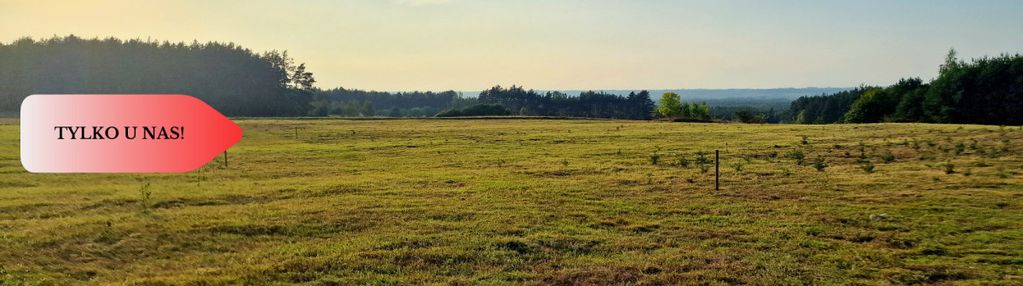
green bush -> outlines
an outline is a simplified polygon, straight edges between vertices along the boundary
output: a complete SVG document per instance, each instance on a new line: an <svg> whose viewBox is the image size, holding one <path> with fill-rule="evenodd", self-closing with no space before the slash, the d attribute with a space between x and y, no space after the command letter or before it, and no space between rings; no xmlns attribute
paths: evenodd
<svg viewBox="0 0 1023 286"><path fill-rule="evenodd" d="M676 165L683 168L689 168L691 164L690 160L683 155L680 155L676 162Z"/></svg>
<svg viewBox="0 0 1023 286"><path fill-rule="evenodd" d="M705 173L709 171L710 166L712 162L703 152L698 152L696 162L701 171Z"/></svg>
<svg viewBox="0 0 1023 286"><path fill-rule="evenodd" d="M792 159L796 160L797 165L802 165L804 161L805 157L804 153L800 150L794 150L787 154L786 153L786 157Z"/></svg>
<svg viewBox="0 0 1023 286"><path fill-rule="evenodd" d="M875 167L870 161L866 161L861 164L861 169L865 172L869 174L874 172L875 171Z"/></svg>
<svg viewBox="0 0 1023 286"><path fill-rule="evenodd" d="M819 157L815 159L813 166L817 171L822 172L824 171L826 167L828 167L827 163L823 160L824 159Z"/></svg>
<svg viewBox="0 0 1023 286"><path fill-rule="evenodd" d="M887 152L881 156L882 161L885 163L889 163L894 162L896 158L895 155L890 152Z"/></svg>
<svg viewBox="0 0 1023 286"><path fill-rule="evenodd" d="M736 162L732 164L732 166L735 170L737 172L742 172L744 166L743 162L739 161Z"/></svg>

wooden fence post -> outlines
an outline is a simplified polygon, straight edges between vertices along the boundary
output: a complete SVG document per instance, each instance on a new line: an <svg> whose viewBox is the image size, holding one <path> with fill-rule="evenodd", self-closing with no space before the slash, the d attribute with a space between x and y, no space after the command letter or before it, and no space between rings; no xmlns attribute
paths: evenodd
<svg viewBox="0 0 1023 286"><path fill-rule="evenodd" d="M719 150L715 150L715 191L719 191Z"/></svg>

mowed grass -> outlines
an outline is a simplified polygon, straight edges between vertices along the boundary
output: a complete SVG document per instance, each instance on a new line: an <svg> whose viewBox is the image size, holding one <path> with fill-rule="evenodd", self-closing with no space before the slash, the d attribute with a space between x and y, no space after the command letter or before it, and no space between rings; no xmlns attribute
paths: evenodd
<svg viewBox="0 0 1023 286"><path fill-rule="evenodd" d="M225 284L229 283L392 284L792 284L1023 283L1023 156L1023 131L1016 127L904 124L846 125L749 125L586 120L247 120L236 120L245 129L244 139L229 151L227 169L221 156L196 172L174 174L28 174L20 167L17 121L0 124L0 284ZM712 161L714 150L721 150L721 191L714 192L713 165L701 166L699 152Z"/></svg>

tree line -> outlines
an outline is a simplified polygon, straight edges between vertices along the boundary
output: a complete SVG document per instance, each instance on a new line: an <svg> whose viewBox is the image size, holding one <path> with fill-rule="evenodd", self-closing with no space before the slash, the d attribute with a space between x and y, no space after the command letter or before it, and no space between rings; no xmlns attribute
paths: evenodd
<svg viewBox="0 0 1023 286"><path fill-rule="evenodd" d="M401 117L429 117L451 108L460 95L456 91L433 92L421 92L417 91L409 92L398 92L394 93L340 88L325 90L314 90L310 116L326 116L333 115L351 117L367 117L378 116Z"/></svg>
<svg viewBox="0 0 1023 286"><path fill-rule="evenodd" d="M186 44L133 39L124 41L114 38L98 39L83 39L72 35L39 40L24 37L9 44L0 43L0 111L17 111L26 96L34 94L91 93L134 93L138 94L161 93L178 93L196 96L226 115L233 116L284 116L305 115L308 111L312 86L315 81L303 64L296 64L285 52L273 51L258 53L231 43L210 42Z"/></svg>
<svg viewBox="0 0 1023 286"><path fill-rule="evenodd" d="M167 94L172 93L188 94L197 97L228 116L353 116L428 117L443 113L447 115L489 113L534 116L551 116L638 119L649 119L657 115L650 93L646 91L632 92L625 96L596 91L586 91L574 97L559 91L540 92L517 86L507 88L496 86L480 93L478 97L462 96L455 91L433 92L382 92L340 88L322 89L314 87L315 79L303 63L297 63L284 51L255 52L232 43L194 41L190 43L133 39L101 38L85 39L72 35L38 40L23 38L8 44L0 43L0 112L18 111L22 99L31 94L101 93ZM714 116L704 104L680 109L677 114L659 114L666 117L707 119Z"/></svg>
<svg viewBox="0 0 1023 286"><path fill-rule="evenodd" d="M31 94L92 93L178 93L196 96L228 116L358 116L427 117L458 109L470 113L507 111L510 115L643 119L656 117L699 121L729 119L747 122L837 123L908 122L997 124L1023 124L1023 55L1005 55L962 61L957 58L954 50L950 51L936 78L928 82L915 78L906 78L890 86L864 86L827 95L801 97L792 102L787 111L774 113L773 107L731 105L725 108L712 108L705 103L684 103L677 94L669 92L661 96L660 105L656 107L648 91L630 92L627 96L591 90L573 96L557 91L541 92L517 86L498 86L482 91L478 97L463 96L454 91L434 92L380 92L338 88L322 90L314 87L315 79L303 63L297 63L284 51L255 52L232 43L210 42L175 43L150 40L84 39L72 35L39 40L24 38L8 44L0 43L0 111L17 111L23 98Z"/></svg>
<svg viewBox="0 0 1023 286"><path fill-rule="evenodd" d="M298 64L284 51L255 52L232 43L210 42L175 43L136 39L99 38L85 39L72 35L39 40L23 38L8 44L0 43L0 111L17 111L23 98L32 94L103 93L165 94L172 93L189 94L202 100L228 116L433 116L444 111L482 104L500 105L517 115L567 116L640 119L650 119L653 104L647 91L624 96L592 91L573 96L558 92L541 93L515 86L508 88L497 86L481 93L479 97L462 97L455 91L435 92L380 92L338 88L323 90L314 87L315 79L303 63Z"/></svg>
<svg viewBox="0 0 1023 286"><path fill-rule="evenodd" d="M1023 56L1018 54L979 58L968 62L958 59L955 50L950 50L935 79L925 83L920 78L906 78L888 87L866 86L829 95L802 97L792 103L787 115L791 121L798 123L835 123L914 122L1023 125Z"/></svg>

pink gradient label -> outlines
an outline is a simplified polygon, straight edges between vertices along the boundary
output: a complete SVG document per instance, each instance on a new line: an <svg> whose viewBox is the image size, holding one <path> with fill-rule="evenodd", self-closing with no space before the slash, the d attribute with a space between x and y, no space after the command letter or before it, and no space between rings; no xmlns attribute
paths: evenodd
<svg viewBox="0 0 1023 286"><path fill-rule="evenodd" d="M120 173L185 172L197 169L240 140L243 134L240 127L199 99L186 95L116 95L89 94L85 95L31 95L24 100L21 107L21 162L25 169L34 173Z"/></svg>

